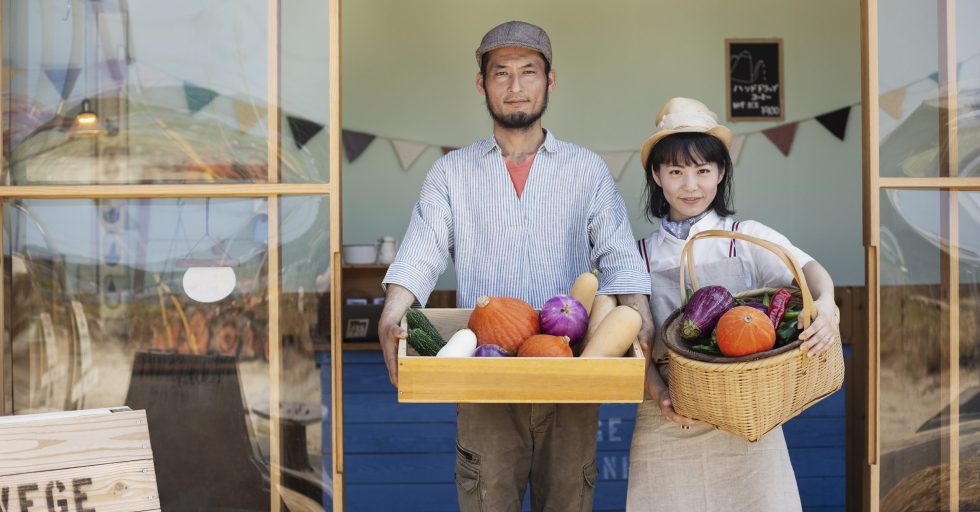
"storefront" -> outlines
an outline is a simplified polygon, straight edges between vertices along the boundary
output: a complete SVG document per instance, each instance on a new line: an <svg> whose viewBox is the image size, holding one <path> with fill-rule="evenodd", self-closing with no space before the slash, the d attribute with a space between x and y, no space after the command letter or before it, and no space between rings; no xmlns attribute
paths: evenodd
<svg viewBox="0 0 980 512"><path fill-rule="evenodd" d="M472 51L482 32L501 20L524 17L550 30L560 79L545 123L562 137L597 150L611 167L640 237L652 227L639 211L643 180L635 154L663 98L679 95L699 97L728 119L725 60L734 58L726 39L778 40L784 103L769 119L728 121L739 138L738 215L764 221L787 233L808 233L800 245L828 267L837 282L849 358L846 394L788 433L809 439L793 457L807 510L970 510L980 507L980 194L980 37L972 28L980 10L970 2L839 0L809 5L714 0L673 5L631 0L605 6L586 1L477 3L382 0L238 0L139 2L124 0L5 0L3 10L2 280L0 284L0 415L127 405L147 411L163 510L283 510L452 509L452 407L397 404L377 353L374 300L385 265L376 253L402 235L426 169L442 152L486 136L489 127L481 99L472 88ZM633 411L616 405L601 415L599 510L621 509ZM455 281L443 277L434 299L451 306ZM366 260L342 257L344 245L368 246ZM804 468L819 458L832 470Z"/></svg>

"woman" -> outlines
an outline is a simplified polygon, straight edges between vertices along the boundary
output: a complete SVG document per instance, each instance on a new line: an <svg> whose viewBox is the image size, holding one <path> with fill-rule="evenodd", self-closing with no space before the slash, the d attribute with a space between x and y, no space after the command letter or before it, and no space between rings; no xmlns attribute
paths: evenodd
<svg viewBox="0 0 980 512"><path fill-rule="evenodd" d="M717 116L699 101L676 97L665 104L657 116L657 130L641 147L641 160L647 174L647 216L661 219L660 228L638 243L650 270L652 312L658 334L667 316L680 306L678 279L680 252L688 238L699 231L717 229L735 231L768 240L787 248L801 265L815 302L816 317L800 335L810 356L824 352L839 335L832 279L820 264L791 244L786 237L759 222L734 220L730 197L733 169L728 149L731 143L731 131L717 123ZM801 511L799 494L781 428L775 429L753 444L734 435L675 413L665 384L667 352L659 338L651 351L646 383L648 399L639 405L631 447L627 511ZM726 239L708 239L698 242L694 254L700 286L721 285L733 292L765 287L782 287L792 284L792 275L781 261L759 245Z"/></svg>

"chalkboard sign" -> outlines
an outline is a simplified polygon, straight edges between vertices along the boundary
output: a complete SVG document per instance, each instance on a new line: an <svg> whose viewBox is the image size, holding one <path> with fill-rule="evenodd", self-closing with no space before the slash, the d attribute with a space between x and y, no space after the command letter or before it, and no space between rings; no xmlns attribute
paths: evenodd
<svg viewBox="0 0 980 512"><path fill-rule="evenodd" d="M772 121L783 121L784 113L782 69L782 39L726 39L726 99L728 120L737 121L747 120Z"/></svg>

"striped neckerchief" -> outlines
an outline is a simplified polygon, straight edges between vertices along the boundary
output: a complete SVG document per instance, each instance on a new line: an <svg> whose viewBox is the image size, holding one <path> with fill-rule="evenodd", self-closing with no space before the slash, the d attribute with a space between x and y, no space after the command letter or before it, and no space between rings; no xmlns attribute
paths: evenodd
<svg viewBox="0 0 980 512"><path fill-rule="evenodd" d="M675 237L681 240L687 240L691 227L709 213L710 209L709 209L694 217L679 221L673 221L669 220L669 215L662 217L661 224L666 231Z"/></svg>

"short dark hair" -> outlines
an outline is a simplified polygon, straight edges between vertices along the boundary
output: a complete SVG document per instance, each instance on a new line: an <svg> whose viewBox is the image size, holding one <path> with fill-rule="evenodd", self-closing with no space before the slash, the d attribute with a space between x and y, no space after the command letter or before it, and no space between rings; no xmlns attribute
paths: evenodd
<svg viewBox="0 0 980 512"><path fill-rule="evenodd" d="M723 179L718 185L717 193L710 206L720 217L729 216L735 213L731 196L731 187L733 176L733 164L727 148L721 140L711 135L698 132L683 132L670 135L657 142L652 149L647 159L645 196L646 200L645 211L647 219L661 218L669 214L670 206L662 190L653 178L653 173L658 172L662 165L695 165L712 162L717 164L719 169L724 171Z"/></svg>
<svg viewBox="0 0 980 512"><path fill-rule="evenodd" d="M486 52L482 54L481 58L480 67L480 71L481 75L486 76L487 68L489 61L489 56L492 50ZM546 75L550 73L551 65L546 57L540 52L535 52L541 57L544 64L544 71Z"/></svg>

